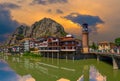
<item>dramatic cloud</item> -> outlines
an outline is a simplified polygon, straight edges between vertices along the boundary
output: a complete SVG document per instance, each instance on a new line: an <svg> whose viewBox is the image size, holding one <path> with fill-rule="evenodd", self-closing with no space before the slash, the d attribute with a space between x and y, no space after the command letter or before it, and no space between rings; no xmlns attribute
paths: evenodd
<svg viewBox="0 0 120 81"><path fill-rule="evenodd" d="M65 19L70 20L74 23L81 25L85 22L88 23L89 27L89 31L92 32L97 32L97 25L99 24L103 24L104 23L102 19L98 16L84 15L77 13L72 13L64 17Z"/></svg>
<svg viewBox="0 0 120 81"><path fill-rule="evenodd" d="M57 9L56 12L58 14L63 14L63 11L59 9Z"/></svg>
<svg viewBox="0 0 120 81"><path fill-rule="evenodd" d="M62 3L67 3L69 1L65 0L33 0L32 4L33 3L34 4L38 4L45 5L49 4Z"/></svg>
<svg viewBox="0 0 120 81"><path fill-rule="evenodd" d="M3 3L1 5L0 3L0 8L3 7L1 8L13 9L17 9L21 7L17 5L12 3Z"/></svg>
<svg viewBox="0 0 120 81"><path fill-rule="evenodd" d="M11 6L11 7L10 6L11 5L8 5L4 6L6 5L2 6L4 4L0 4L0 34L1 38L0 36L0 41L3 40L2 41L6 38L5 35L13 32L16 28L17 26L18 28L19 24L17 21L13 20L9 9L6 8L7 7L9 6L9 7L10 8L16 8L15 6ZM3 37L4 38L2 38L2 37Z"/></svg>

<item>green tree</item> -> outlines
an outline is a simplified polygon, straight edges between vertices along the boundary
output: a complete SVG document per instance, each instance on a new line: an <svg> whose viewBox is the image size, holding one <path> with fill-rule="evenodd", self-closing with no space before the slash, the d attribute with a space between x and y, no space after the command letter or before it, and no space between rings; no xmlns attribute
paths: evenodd
<svg viewBox="0 0 120 81"><path fill-rule="evenodd" d="M20 40L24 39L24 35L22 34L20 34L16 36L17 41L18 40Z"/></svg>
<svg viewBox="0 0 120 81"><path fill-rule="evenodd" d="M91 46L89 47L95 50L98 49L98 46L93 42Z"/></svg>
<svg viewBox="0 0 120 81"><path fill-rule="evenodd" d="M115 44L118 46L120 46L120 37L115 39Z"/></svg>

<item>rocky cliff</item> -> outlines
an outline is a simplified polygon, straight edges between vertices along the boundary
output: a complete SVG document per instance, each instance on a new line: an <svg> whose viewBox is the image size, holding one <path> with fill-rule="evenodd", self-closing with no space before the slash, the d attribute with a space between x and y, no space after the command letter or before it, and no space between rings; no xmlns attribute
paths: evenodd
<svg viewBox="0 0 120 81"><path fill-rule="evenodd" d="M57 37L65 36L66 35L66 31L65 33L63 26L58 23L55 21L49 18L45 18L41 20L37 22L36 22L32 25L31 30L30 29L31 35L29 36L37 38L39 37L48 36L59 36Z"/></svg>
<svg viewBox="0 0 120 81"><path fill-rule="evenodd" d="M7 44L11 45L19 43L19 40L21 40L25 38L31 37L32 38L38 38L48 36L61 37L66 35L67 34L64 30L63 26L58 23L55 21L49 18L43 18L43 19L39 21L34 23L31 27L21 25L21 26L17 28L15 32L10 36L7 42Z"/></svg>
<svg viewBox="0 0 120 81"><path fill-rule="evenodd" d="M30 27L21 25L21 26L18 27L9 37L7 41L7 44L12 45L20 43L19 42L19 40L21 40L27 37L29 37L29 33Z"/></svg>

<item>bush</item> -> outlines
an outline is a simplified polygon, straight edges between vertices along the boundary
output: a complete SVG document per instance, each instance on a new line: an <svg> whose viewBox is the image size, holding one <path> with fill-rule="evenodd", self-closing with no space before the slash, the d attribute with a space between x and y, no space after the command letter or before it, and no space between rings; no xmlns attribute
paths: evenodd
<svg viewBox="0 0 120 81"><path fill-rule="evenodd" d="M26 52L22 55L24 56L28 56L37 57L41 57L41 54L35 54L30 52Z"/></svg>
<svg viewBox="0 0 120 81"><path fill-rule="evenodd" d="M16 36L17 41L18 40L20 40L24 39L24 35L20 34Z"/></svg>

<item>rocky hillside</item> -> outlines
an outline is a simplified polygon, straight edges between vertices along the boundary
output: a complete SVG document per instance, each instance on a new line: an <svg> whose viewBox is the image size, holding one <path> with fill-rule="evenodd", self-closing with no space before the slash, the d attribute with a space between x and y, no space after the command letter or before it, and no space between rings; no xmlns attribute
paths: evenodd
<svg viewBox="0 0 120 81"><path fill-rule="evenodd" d="M29 36L30 31L29 33L30 27L21 25L22 26L18 27L14 33L14 34L19 35L23 35L25 37Z"/></svg>
<svg viewBox="0 0 120 81"><path fill-rule="evenodd" d="M64 30L63 26L58 23L55 21L49 18L43 18L43 19L39 21L34 23L31 27L23 26L23 25L17 28L15 32L10 36L7 42L7 44L11 45L19 43L19 40L21 40L28 37L34 38L38 38L46 36L52 36L57 37L55 36L60 37L65 36L67 34Z"/></svg>
<svg viewBox="0 0 120 81"><path fill-rule="evenodd" d="M55 21L49 18L45 18L41 20L37 22L36 22L32 25L31 30L30 29L31 35L29 36L37 38L39 37L48 36L59 36L57 37L65 36L66 35L66 31L65 33L63 26L58 23Z"/></svg>
<svg viewBox="0 0 120 81"><path fill-rule="evenodd" d="M25 38L25 37L29 37L29 33L30 27L21 25L22 26L20 26L14 31L12 35L10 35L7 41L7 44L12 45L19 43L19 40L21 40Z"/></svg>

